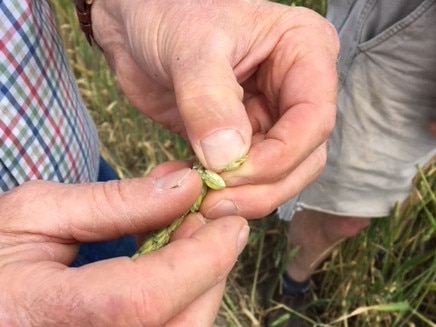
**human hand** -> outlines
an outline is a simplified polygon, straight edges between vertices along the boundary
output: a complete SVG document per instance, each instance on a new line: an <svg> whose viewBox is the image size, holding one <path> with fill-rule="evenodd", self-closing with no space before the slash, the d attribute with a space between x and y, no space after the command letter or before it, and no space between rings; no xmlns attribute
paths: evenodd
<svg viewBox="0 0 436 327"><path fill-rule="evenodd" d="M157 229L169 223L190 207L200 192L201 182L198 174L187 168L181 169L180 163L169 163L158 167L146 178L90 184L67 185L40 181L27 183L0 196L0 326L205 326L212 325L220 303L226 277L245 244L248 231L246 221L239 217L226 217L206 224L199 214L189 216L174 236L174 240L167 246L160 250L133 260L123 257L98 262L75 268L68 267L77 253L79 242L91 242L117 238L123 235Z"/></svg>
<svg viewBox="0 0 436 327"><path fill-rule="evenodd" d="M222 1L209 1L135 0L131 1L95 0L92 10L95 39L102 49L124 92L138 109L157 122L188 138L198 158L209 170L220 171L230 163L248 153L248 160L238 171L222 174L229 187L222 191L209 193L201 209L210 218L229 214L237 214L246 217L261 217L297 193L319 175L325 163L325 142L334 125L336 104L336 61L338 50L338 41L334 27L322 17L307 9L286 6L267 1L226 0Z"/></svg>

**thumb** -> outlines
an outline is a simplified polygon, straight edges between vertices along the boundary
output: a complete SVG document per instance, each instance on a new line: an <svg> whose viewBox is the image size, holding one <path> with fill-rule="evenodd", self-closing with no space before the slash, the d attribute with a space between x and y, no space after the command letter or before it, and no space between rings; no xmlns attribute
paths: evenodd
<svg viewBox="0 0 436 327"><path fill-rule="evenodd" d="M16 232L34 233L86 242L98 241L116 238L124 235L138 233L156 229L165 226L178 217L191 207L200 192L202 181L196 172L188 168L183 168L159 177L151 177L96 183L70 185L41 181L28 182L5 194L0 196L0 212L2 212L2 228Z"/></svg>
<svg viewBox="0 0 436 327"><path fill-rule="evenodd" d="M223 53L223 49L216 49L212 46L207 48L207 52L198 56L204 60L190 57L176 61L172 67L174 85L177 102L190 142L197 156L204 166L215 171L220 171L233 162L248 153L251 142L251 126L242 101L243 91L236 78L227 58L220 58L218 54Z"/></svg>

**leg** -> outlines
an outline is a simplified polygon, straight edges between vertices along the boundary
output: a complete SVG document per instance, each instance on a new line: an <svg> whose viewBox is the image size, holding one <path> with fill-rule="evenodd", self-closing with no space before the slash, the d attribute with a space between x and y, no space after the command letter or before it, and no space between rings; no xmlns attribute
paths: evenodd
<svg viewBox="0 0 436 327"><path fill-rule="evenodd" d="M305 315L306 297L310 284L310 278L317 265L329 255L336 245L347 238L353 237L368 226L370 222L370 218L343 217L310 210L303 210L295 213L288 226L288 236L291 247L299 247L299 251L291 260L282 276L282 280L279 301L288 307ZM287 321L277 326L305 327L310 325L305 320L300 318L296 315L292 315ZM268 316L267 321L267 326L272 326L283 314L283 310L277 310Z"/></svg>
<svg viewBox="0 0 436 327"><path fill-rule="evenodd" d="M318 264L324 260L331 253L335 246L345 239L355 236L369 225L371 219L367 218L347 217L338 216L310 210L304 210L296 213L290 223L288 229L288 234L291 245L300 247L298 252L288 265L286 270L289 276L295 281L300 282L308 280Z"/></svg>

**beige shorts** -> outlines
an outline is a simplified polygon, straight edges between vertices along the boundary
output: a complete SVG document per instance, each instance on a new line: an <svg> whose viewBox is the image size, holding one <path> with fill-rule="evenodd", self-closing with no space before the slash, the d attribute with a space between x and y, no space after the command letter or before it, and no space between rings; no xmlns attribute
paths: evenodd
<svg viewBox="0 0 436 327"><path fill-rule="evenodd" d="M337 105L338 112L336 126L329 140L327 165L319 179L302 191L298 197L278 209L281 218L290 219L295 208L305 208L344 216L367 217L380 217L388 215L395 203L403 201L410 193L412 180L416 173L416 165L423 165L436 155L436 138L430 134L429 123L436 120L436 0L417 1L401 0L331 0L327 16L338 29L341 45L338 67L340 78Z"/></svg>

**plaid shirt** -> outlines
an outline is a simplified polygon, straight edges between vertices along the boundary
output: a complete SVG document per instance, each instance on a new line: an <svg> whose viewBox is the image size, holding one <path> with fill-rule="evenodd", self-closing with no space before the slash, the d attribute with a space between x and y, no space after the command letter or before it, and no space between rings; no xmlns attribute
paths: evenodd
<svg viewBox="0 0 436 327"><path fill-rule="evenodd" d="M69 183L96 181L99 161L98 141L95 127L81 99L58 32L52 10L48 0L0 0L0 191L6 191L29 180L41 179Z"/></svg>

